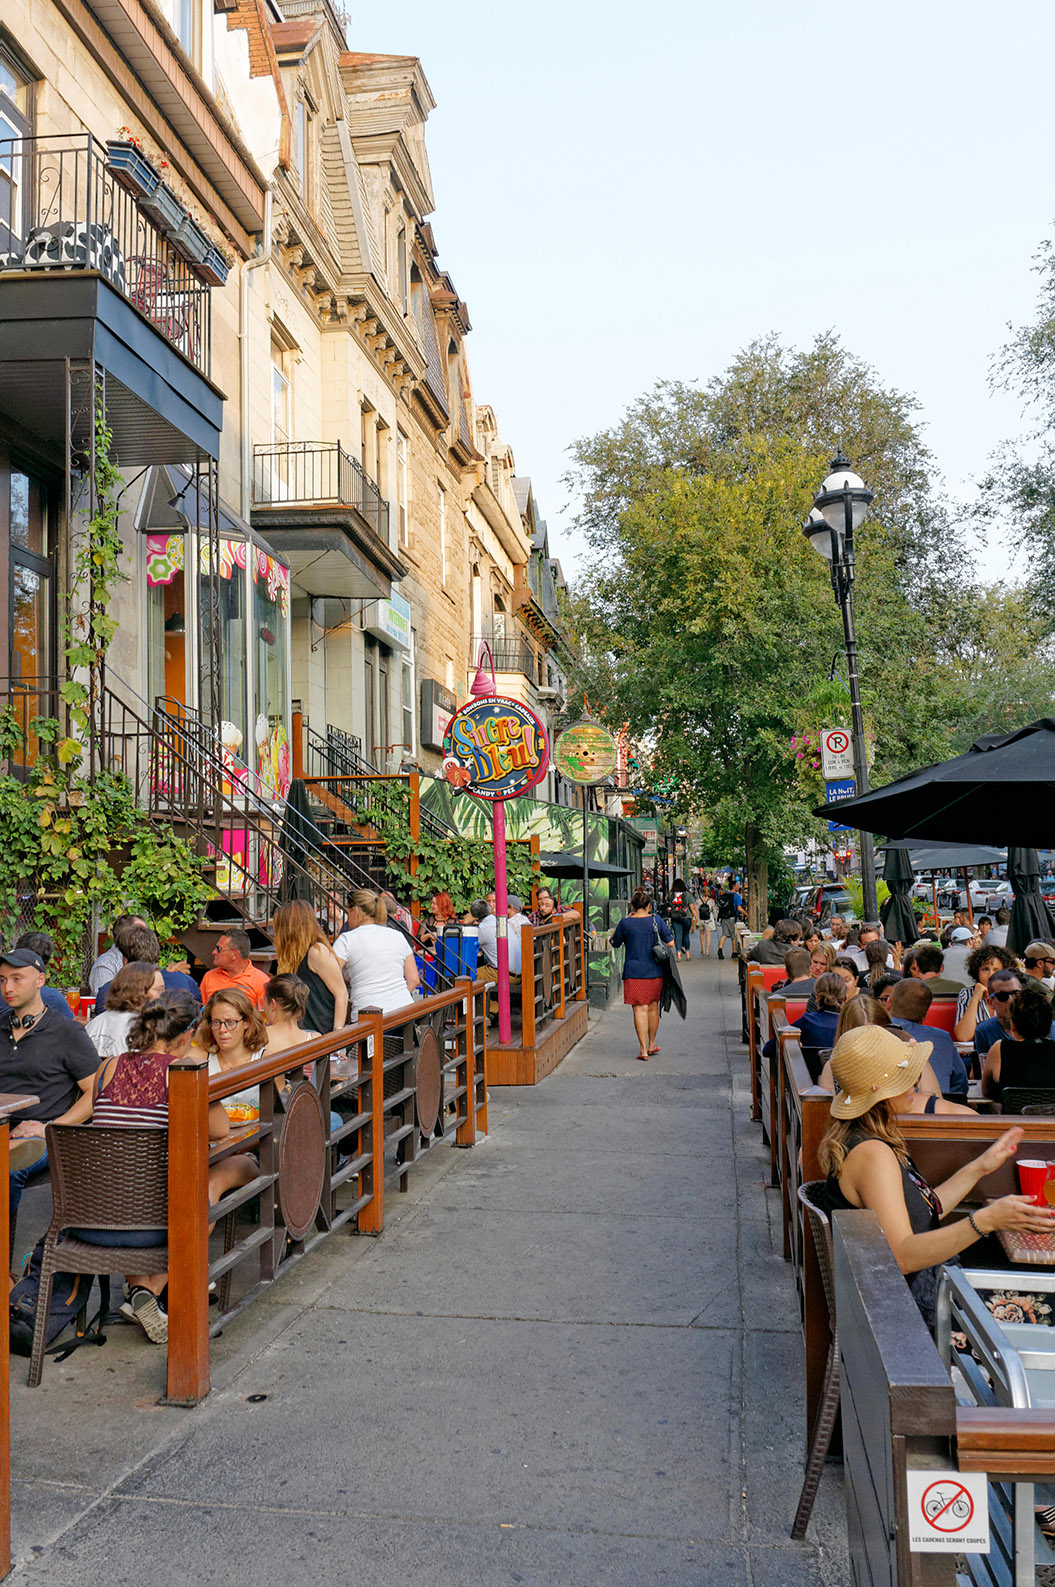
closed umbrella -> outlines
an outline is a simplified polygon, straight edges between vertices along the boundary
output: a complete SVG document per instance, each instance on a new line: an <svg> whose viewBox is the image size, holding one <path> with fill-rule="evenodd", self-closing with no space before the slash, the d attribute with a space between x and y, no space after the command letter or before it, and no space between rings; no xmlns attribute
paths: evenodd
<svg viewBox="0 0 1055 1587"><path fill-rule="evenodd" d="M1039 889L1041 869L1036 849L1011 847L1008 851L1007 873L1014 895L1007 940L1009 951L1020 955L1031 941L1038 939L1055 943L1055 923Z"/></svg>
<svg viewBox="0 0 1055 1587"><path fill-rule="evenodd" d="M814 814L864 830L894 837L1002 845L1011 838L1040 847L1048 847L1055 832L1055 719L1042 719L1009 735L981 737L966 754L930 766L875 791L817 808Z"/></svg>
<svg viewBox="0 0 1055 1587"><path fill-rule="evenodd" d="M917 920L908 895L915 878L908 850L888 847L884 858L883 875L890 889L890 896L881 908L880 915L887 941L908 944L915 942L918 935Z"/></svg>

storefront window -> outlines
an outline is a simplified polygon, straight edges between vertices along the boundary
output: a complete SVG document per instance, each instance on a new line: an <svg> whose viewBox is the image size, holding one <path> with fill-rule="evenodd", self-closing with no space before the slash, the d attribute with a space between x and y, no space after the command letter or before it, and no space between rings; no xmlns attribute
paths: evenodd
<svg viewBox="0 0 1055 1587"><path fill-rule="evenodd" d="M221 720L220 735L223 750L233 763L245 762L248 756L246 686L246 598L245 583L248 547L246 542L221 537L219 578L217 582L219 633L219 689ZM199 546L201 619L201 644L203 648L203 675L208 665L211 614L212 610L208 543L203 541Z"/></svg>
<svg viewBox="0 0 1055 1587"><path fill-rule="evenodd" d="M161 695L182 704L187 704L187 624L185 571L186 535L182 532L147 535L147 606L148 694L152 703Z"/></svg>
<svg viewBox="0 0 1055 1587"><path fill-rule="evenodd" d="M256 711L254 734L258 773L264 793L269 789L283 797L288 793L292 772L287 720L289 707L288 644L290 601L289 570L258 546L251 548L253 579L253 624L255 701Z"/></svg>

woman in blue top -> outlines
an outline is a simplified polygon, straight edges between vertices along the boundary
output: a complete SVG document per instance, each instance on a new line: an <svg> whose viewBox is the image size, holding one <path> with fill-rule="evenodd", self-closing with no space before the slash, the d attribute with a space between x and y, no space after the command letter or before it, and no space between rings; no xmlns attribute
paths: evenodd
<svg viewBox="0 0 1055 1587"><path fill-rule="evenodd" d="M640 887L632 895L629 914L618 923L612 939L612 947L626 946L623 969L624 1005L632 1007L634 1023L640 1050L637 1056L642 1062L661 1050L656 1042L660 1017L660 1004L663 982L661 969L653 954L653 944L658 939L672 944L672 933L666 922L653 916L651 897L646 889Z"/></svg>

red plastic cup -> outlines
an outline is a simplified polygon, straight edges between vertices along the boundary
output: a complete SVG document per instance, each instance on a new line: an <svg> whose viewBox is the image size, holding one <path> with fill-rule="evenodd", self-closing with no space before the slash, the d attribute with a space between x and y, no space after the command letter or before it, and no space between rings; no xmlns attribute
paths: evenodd
<svg viewBox="0 0 1055 1587"><path fill-rule="evenodd" d="M1048 1160L1036 1160L1020 1159L1016 1161L1022 1195L1027 1196L1037 1205L1047 1205L1043 1193L1044 1184L1047 1177L1049 1165Z"/></svg>

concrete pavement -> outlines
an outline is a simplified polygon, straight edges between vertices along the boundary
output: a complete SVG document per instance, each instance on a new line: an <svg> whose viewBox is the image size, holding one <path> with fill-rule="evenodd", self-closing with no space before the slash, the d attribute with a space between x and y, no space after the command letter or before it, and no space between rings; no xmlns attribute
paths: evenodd
<svg viewBox="0 0 1055 1587"><path fill-rule="evenodd" d="M472 1152L435 1149L407 1197L390 1196L383 1239L331 1238L237 1320L213 1346L213 1394L194 1412L158 1408L162 1355L131 1330L114 1330L106 1347L47 1364L42 1389L25 1389L25 1361L13 1363L14 1584L72 1580L169 1585L216 1575L228 1582L369 1583L374 1587L466 1587L467 1583L641 1587L842 1587L848 1580L839 1467L827 1469L806 1544L789 1542L803 1459L801 1351L793 1284L780 1254L779 1208L749 1109L734 965L693 961L683 967L690 1017L662 1021L659 1056L638 1063L629 1012L616 1005L539 1088L491 1091L491 1138Z"/></svg>

